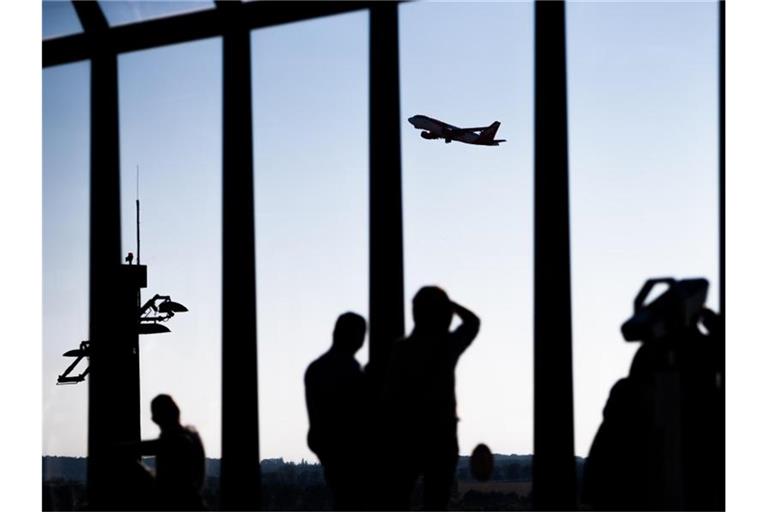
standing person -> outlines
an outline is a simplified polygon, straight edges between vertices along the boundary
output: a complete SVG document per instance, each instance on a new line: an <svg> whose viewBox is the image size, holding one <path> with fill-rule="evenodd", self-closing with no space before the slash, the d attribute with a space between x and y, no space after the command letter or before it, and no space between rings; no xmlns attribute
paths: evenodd
<svg viewBox="0 0 768 512"><path fill-rule="evenodd" d="M454 479L458 455L456 399L455 394L455 368L460 356L476 337L480 324L479 318L469 310L451 301L443 290L434 286L422 287L413 299L414 328L409 337L395 343L384 389L384 401L391 437L389 473L391 478L392 506L407 510L411 493L420 473L424 478L424 507L428 510L446 509ZM449 330L454 313L463 321L453 332Z"/></svg>
<svg viewBox="0 0 768 512"><path fill-rule="evenodd" d="M205 507L200 493L204 482L205 474L205 452L199 435L193 427L180 425L180 410L170 395L160 394L151 401L152 421L159 425L161 433L158 439L140 443L143 455L156 455L156 476L155 480L158 510L204 510Z"/></svg>
<svg viewBox="0 0 768 512"><path fill-rule="evenodd" d="M359 364L355 358L356 353L363 345L366 332L366 322L360 315L349 312L341 315L336 321L331 348L308 366L304 379L309 423L308 446L318 457L324 468L326 482L332 493L336 510L358 510L365 507L367 492L366 487L369 476L363 464L367 455L364 445L368 422L368 399L366 391L366 380Z"/></svg>
<svg viewBox="0 0 768 512"><path fill-rule="evenodd" d="M708 333L702 333L696 321L684 328L677 327L663 337L644 339L634 356L628 376L618 380L612 388L603 411L603 420L595 436L585 463L581 501L595 510L724 510L722 449L724 437L721 405L724 399L722 383L723 369L721 357L724 342L721 319L712 310L702 309L701 320ZM685 309L666 308L674 314ZM674 325L674 316L666 325Z"/></svg>

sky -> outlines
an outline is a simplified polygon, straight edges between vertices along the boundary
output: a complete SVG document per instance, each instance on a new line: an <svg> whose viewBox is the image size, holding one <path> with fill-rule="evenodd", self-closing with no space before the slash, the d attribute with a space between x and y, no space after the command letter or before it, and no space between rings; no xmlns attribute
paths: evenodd
<svg viewBox="0 0 768 512"><path fill-rule="evenodd" d="M466 454L483 441L496 453L531 453L533 444L533 241L533 7L529 2L470 4L416 3L400 6L401 114L406 306L420 285L437 284L483 319L481 333L459 362L457 377L460 452ZM618 328L631 313L632 299L647 277L708 277L711 284L708 304L717 310L717 10L715 2L657 3L600 3L567 4L567 33L575 429L576 455L586 456L612 383L626 374L636 346L623 341ZM252 31L257 297L261 457L316 460L305 444L307 426L302 377L307 365L329 347L335 317L349 309L367 316L368 14L360 12ZM209 456L220 456L221 230L221 40L213 39L120 55L119 66L123 254L135 250L136 169L138 164L142 217L142 262L150 266L145 294L166 293L191 309L170 321L171 334L141 337L143 437L159 433L149 419L149 402L158 392L172 393L181 407L183 421L199 428ZM60 355L88 337L89 63L83 62L43 70L43 454L85 456L87 386L55 386L68 361ZM479 126L500 120L501 147L480 147L423 140L405 119L418 113L460 126ZM102 2L110 23L117 24L202 6L189 2ZM81 31L68 2L43 2L43 37ZM367 362L367 346L357 356ZM406 307L407 329L413 325Z"/></svg>

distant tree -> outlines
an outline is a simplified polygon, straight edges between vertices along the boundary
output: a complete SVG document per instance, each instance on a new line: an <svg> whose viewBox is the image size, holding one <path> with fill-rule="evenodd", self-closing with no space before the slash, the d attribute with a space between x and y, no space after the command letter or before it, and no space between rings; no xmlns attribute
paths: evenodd
<svg viewBox="0 0 768 512"><path fill-rule="evenodd" d="M521 474L521 468L519 463L514 462L507 464L504 468L504 476L506 480L513 481L519 481Z"/></svg>
<svg viewBox="0 0 768 512"><path fill-rule="evenodd" d="M521 466L520 473L520 480L523 481L530 481L532 476L532 467L530 463L528 464L524 464Z"/></svg>

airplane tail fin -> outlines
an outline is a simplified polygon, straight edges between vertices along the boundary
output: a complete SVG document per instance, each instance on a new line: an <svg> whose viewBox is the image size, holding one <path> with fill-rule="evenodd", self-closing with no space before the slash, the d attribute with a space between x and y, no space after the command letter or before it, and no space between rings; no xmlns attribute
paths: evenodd
<svg viewBox="0 0 768 512"><path fill-rule="evenodd" d="M496 121L483 130L479 135L477 142L479 144L493 144L495 136L498 130L500 125L500 121Z"/></svg>

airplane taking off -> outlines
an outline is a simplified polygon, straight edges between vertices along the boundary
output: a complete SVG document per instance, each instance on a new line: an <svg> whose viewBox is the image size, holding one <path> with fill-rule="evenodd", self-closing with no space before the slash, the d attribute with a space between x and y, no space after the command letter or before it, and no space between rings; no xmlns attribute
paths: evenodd
<svg viewBox="0 0 768 512"><path fill-rule="evenodd" d="M434 139L443 138L447 144L454 140L469 144L480 145L497 146L501 142L507 141L503 139L493 140L501 123L497 121L486 127L468 128L459 128L429 117L422 115L416 115L407 120L417 129L423 130L420 136L425 139Z"/></svg>

